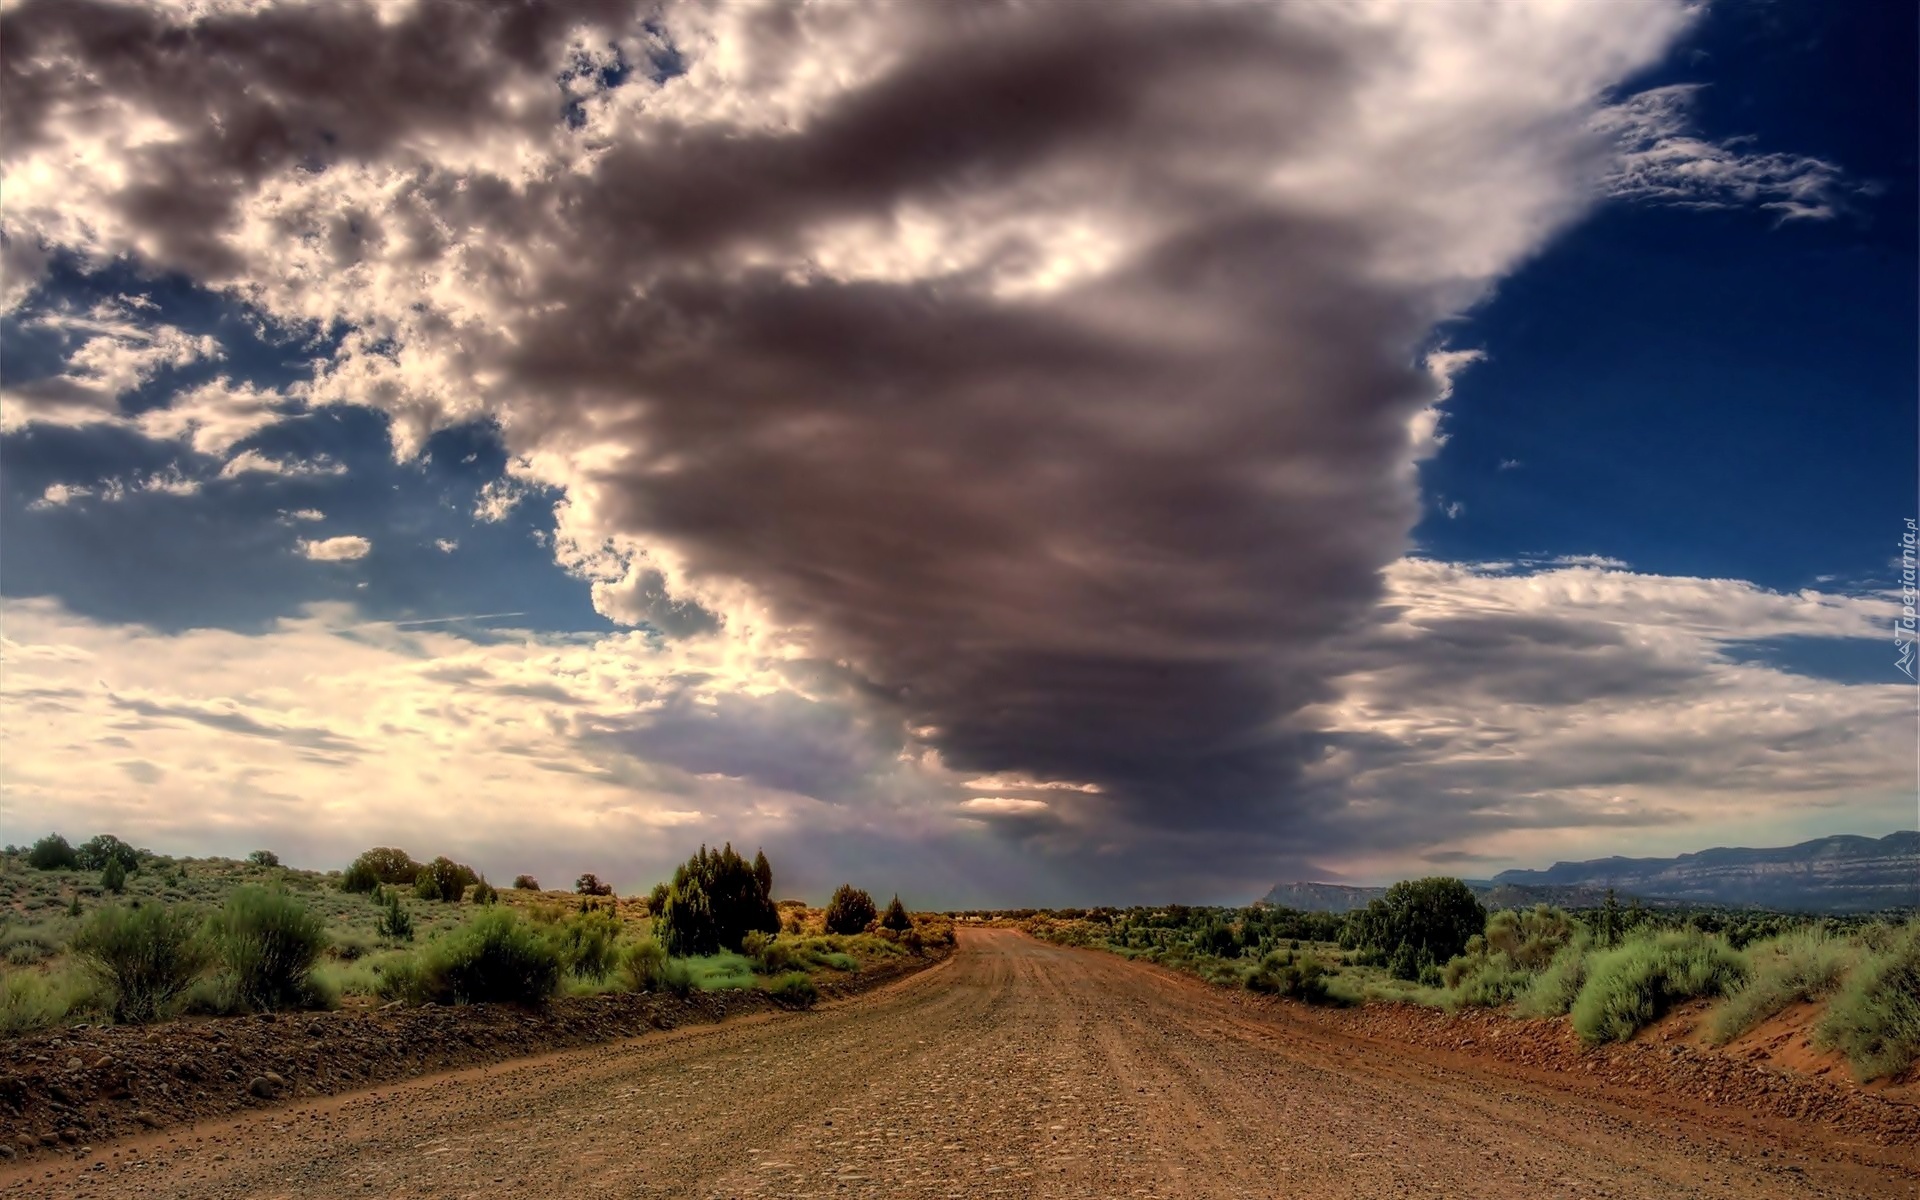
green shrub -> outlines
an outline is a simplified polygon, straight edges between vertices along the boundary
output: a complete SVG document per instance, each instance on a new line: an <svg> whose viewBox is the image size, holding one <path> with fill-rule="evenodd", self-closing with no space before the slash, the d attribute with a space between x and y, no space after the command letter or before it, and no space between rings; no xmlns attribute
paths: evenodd
<svg viewBox="0 0 1920 1200"><path fill-rule="evenodd" d="M1846 1054L1857 1078L1863 1081L1902 1073L1920 1057L1920 923L1909 922L1904 931L1884 949L1873 952L1852 972L1829 1005L1828 1013L1814 1032L1818 1043Z"/></svg>
<svg viewBox="0 0 1920 1200"><path fill-rule="evenodd" d="M762 853L750 864L727 845L715 853L702 846L696 855L676 869L662 908L656 914L657 930L671 955L683 957L711 955L722 950L737 950L749 932L778 933L781 924L771 894L771 869Z"/></svg>
<svg viewBox="0 0 1920 1200"><path fill-rule="evenodd" d="M843 883L834 893L825 912L825 927L829 932L844 935L860 934L877 919L878 913L871 896L866 892Z"/></svg>
<svg viewBox="0 0 1920 1200"><path fill-rule="evenodd" d="M80 867L78 854L66 839L57 833L52 833L37 840L28 852L26 861L30 867L40 870L71 870Z"/></svg>
<svg viewBox="0 0 1920 1200"><path fill-rule="evenodd" d="M377 947L376 941L366 935L349 930L340 930L333 934L330 949L331 957L343 962L355 962L373 953Z"/></svg>
<svg viewBox="0 0 1920 1200"><path fill-rule="evenodd" d="M519 874L513 881L513 888L517 890L540 890L540 886L536 878L528 874Z"/></svg>
<svg viewBox="0 0 1920 1200"><path fill-rule="evenodd" d="M724 952L716 955L698 956L679 960L690 974L693 988L704 991L747 989L754 987L753 963L742 955Z"/></svg>
<svg viewBox="0 0 1920 1200"><path fill-rule="evenodd" d="M1517 964L1505 952L1496 952L1486 957L1455 959L1442 974L1440 982L1449 992L1448 1006L1452 1008L1469 1007L1498 1007L1512 1002L1530 989L1537 975ZM1465 970L1455 971L1455 964L1467 963Z"/></svg>
<svg viewBox="0 0 1920 1200"><path fill-rule="evenodd" d="M821 963L821 955L803 940L766 934L756 931L747 935L742 944L742 952L752 961L754 970L763 975L773 976L796 970L802 970Z"/></svg>
<svg viewBox="0 0 1920 1200"><path fill-rule="evenodd" d="M0 1035L14 1036L66 1023L80 1017L109 1011L112 1000L98 979L83 971L67 969L54 971L14 970L0 973Z"/></svg>
<svg viewBox="0 0 1920 1200"><path fill-rule="evenodd" d="M281 867L281 861L277 853L270 850L256 850L249 853L246 861L251 865L269 868Z"/></svg>
<svg viewBox="0 0 1920 1200"><path fill-rule="evenodd" d="M684 995L693 988L693 976L683 961L670 959L662 945L654 938L645 938L631 945L624 956L623 973L628 984L634 991L651 992L665 991Z"/></svg>
<svg viewBox="0 0 1920 1200"><path fill-rule="evenodd" d="M96 910L72 939L71 951L100 977L110 991L112 1015L117 1022L140 1023L166 1016L208 968L212 957L200 933L201 918L189 909L159 904L139 906L112 906Z"/></svg>
<svg viewBox="0 0 1920 1200"><path fill-rule="evenodd" d="M104 891L117 895L123 894L126 888L127 872L119 858L109 858L101 874L100 885Z"/></svg>
<svg viewBox="0 0 1920 1200"><path fill-rule="evenodd" d="M474 887L472 902L478 905L491 905L498 902L498 891L483 876Z"/></svg>
<svg viewBox="0 0 1920 1200"><path fill-rule="evenodd" d="M1515 967L1526 972L1544 971L1563 947L1573 940L1581 927L1565 910L1542 903L1531 910L1500 910L1488 918L1482 939L1488 954L1505 954Z"/></svg>
<svg viewBox="0 0 1920 1200"><path fill-rule="evenodd" d="M1252 991L1301 1000L1310 1003L1327 1003L1334 999L1329 993L1328 980L1335 972L1319 959L1311 954L1296 955L1290 951L1276 951L1267 953L1245 978L1245 987Z"/></svg>
<svg viewBox="0 0 1920 1200"><path fill-rule="evenodd" d="M329 1007L330 999L314 984L311 973L330 944L323 920L302 903L284 891L252 886L236 889L208 926L210 938L231 986L234 1006L243 1011L275 1011L285 1008Z"/></svg>
<svg viewBox="0 0 1920 1200"><path fill-rule="evenodd" d="M622 930L621 922L611 913L597 910L572 915L556 927L551 934L565 970L570 975L584 979L603 980L614 970L618 960L616 945Z"/></svg>
<svg viewBox="0 0 1920 1200"><path fill-rule="evenodd" d="M806 973L797 971L783 974L769 982L766 988L767 994L776 1001L789 1007L810 1008L816 1003L819 997L818 989Z"/></svg>
<svg viewBox="0 0 1920 1200"><path fill-rule="evenodd" d="M1586 981L1589 957L1592 952L1592 944L1586 935L1577 932L1575 937L1555 954L1547 966L1516 998L1516 1007L1521 1015L1539 1017L1559 1016L1569 1012Z"/></svg>
<svg viewBox="0 0 1920 1200"><path fill-rule="evenodd" d="M1635 937L1617 947L1596 953L1588 966L1587 978L1571 1008L1574 1030L1589 1044L1626 1039L1664 1013L1675 1002L1693 997L1722 995L1744 981L1748 969L1744 957L1723 942L1692 930Z"/></svg>
<svg viewBox="0 0 1920 1200"><path fill-rule="evenodd" d="M426 1001L443 1004L501 1002L534 1005L546 1002L558 988L561 968L561 954L550 940L525 923L510 909L493 908L482 911L465 925L433 943L422 952L420 994Z"/></svg>
<svg viewBox="0 0 1920 1200"><path fill-rule="evenodd" d="M1845 939L1833 937L1817 927L1782 934L1747 949L1753 973L1717 1010L1709 1031L1714 1044L1725 1044L1794 1003L1819 999L1835 989L1858 955Z"/></svg>
<svg viewBox="0 0 1920 1200"><path fill-rule="evenodd" d="M384 1001L400 1000L407 1003L417 1004L426 1002L424 965L419 954L412 951L392 951L375 959L370 965L375 978L374 993Z"/></svg>

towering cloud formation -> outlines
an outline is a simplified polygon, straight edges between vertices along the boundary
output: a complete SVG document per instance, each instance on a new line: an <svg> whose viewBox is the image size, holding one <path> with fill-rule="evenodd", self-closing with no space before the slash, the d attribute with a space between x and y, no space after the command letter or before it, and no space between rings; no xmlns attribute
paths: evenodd
<svg viewBox="0 0 1920 1200"><path fill-rule="evenodd" d="M560 553L610 616L692 637L732 638L778 660L796 691L850 696L900 727L903 746L998 786L964 812L1023 831L1116 847L1200 836L1262 854L1323 820L1307 768L1323 752L1311 709L1331 700L1332 647L1366 623L1418 510L1411 463L1432 434L1434 324L1468 306L1621 175L1609 89L1662 54L1689 19L1683 4L795 4L467 3L149 6L27 0L4 17L8 258L29 269L56 249L187 273L282 322L344 333L299 400L382 408L405 457L436 427L495 419L525 480L562 489Z"/></svg>

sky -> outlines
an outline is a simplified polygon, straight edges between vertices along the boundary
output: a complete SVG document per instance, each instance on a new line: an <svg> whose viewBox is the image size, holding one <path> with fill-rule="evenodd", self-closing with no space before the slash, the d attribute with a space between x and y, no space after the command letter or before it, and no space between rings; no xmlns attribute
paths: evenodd
<svg viewBox="0 0 1920 1200"><path fill-rule="evenodd" d="M0 251L0 841L106 831L175 855L277 850L288 863L331 869L378 843L561 884L583 870L638 891L705 842L768 850L781 894L820 899L843 879L926 906L1245 901L1288 879L1364 882L1915 827L1917 693L1901 650L1903 542L1916 517L1915 16L1911 6L1767 2L722 4L17 0L0 7Z"/></svg>

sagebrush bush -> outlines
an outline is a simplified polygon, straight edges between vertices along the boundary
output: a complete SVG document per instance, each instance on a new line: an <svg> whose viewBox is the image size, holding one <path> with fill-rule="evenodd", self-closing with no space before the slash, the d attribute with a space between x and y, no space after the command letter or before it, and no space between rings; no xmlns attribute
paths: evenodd
<svg viewBox="0 0 1920 1200"><path fill-rule="evenodd" d="M14 1036L67 1023L75 1018L110 1011L111 999L99 979L84 972L70 969L50 970L12 970L0 974L0 1035Z"/></svg>
<svg viewBox="0 0 1920 1200"><path fill-rule="evenodd" d="M683 962L670 959L664 947L654 938L646 938L633 943L625 953L622 968L627 982L633 990L644 992L670 992L683 995L693 988L692 974Z"/></svg>
<svg viewBox="0 0 1920 1200"><path fill-rule="evenodd" d="M1911 922L1883 949L1872 952L1855 968L1830 1002L1827 1014L1815 1031L1816 1041L1845 1054L1860 1081L1901 1074L1920 1057L1920 922Z"/></svg>
<svg viewBox="0 0 1920 1200"><path fill-rule="evenodd" d="M202 918L194 910L172 905L151 904L134 906L111 906L96 910L75 934L70 947L76 957L94 971L110 991L112 1018L121 1023L141 1023L165 1016L207 970L213 957L201 934Z"/></svg>
<svg viewBox="0 0 1920 1200"><path fill-rule="evenodd" d="M550 935L559 951L564 969L571 975L584 979L603 980L618 966L617 944L623 928L618 918L610 912L595 910L572 915L558 924Z"/></svg>
<svg viewBox="0 0 1920 1200"><path fill-rule="evenodd" d="M754 970L765 975L776 975L813 965L815 958L799 941L770 935L756 931L747 935L742 944L742 951L753 963Z"/></svg>
<svg viewBox="0 0 1920 1200"><path fill-rule="evenodd" d="M303 903L284 891L252 886L237 889L208 925L209 938L231 987L233 1004L242 1011L275 1011L287 1008L329 1007L330 998L312 980L312 971L330 945L324 921Z"/></svg>
<svg viewBox="0 0 1920 1200"><path fill-rule="evenodd" d="M1526 972L1544 971L1563 947L1573 940L1580 927L1576 921L1562 909L1542 903L1531 910L1499 910L1489 917L1482 938L1488 954L1505 954L1514 966Z"/></svg>
<svg viewBox="0 0 1920 1200"><path fill-rule="evenodd" d="M805 972L794 971L783 974L769 982L766 989L768 995L783 1005L805 1008L814 1006L819 997L818 989Z"/></svg>
<svg viewBox="0 0 1920 1200"><path fill-rule="evenodd" d="M1512 1002L1530 989L1536 978L1535 973L1521 966L1504 952L1497 951L1485 957L1454 959L1442 974L1441 983L1448 991L1448 1007L1498 1007ZM1464 969L1456 970L1456 965L1465 963Z"/></svg>
<svg viewBox="0 0 1920 1200"><path fill-rule="evenodd" d="M558 988L562 963L560 952L548 938L522 921L511 909L488 908L464 925L421 951L419 994L425 1001L443 1004L498 1002L534 1005L546 1002Z"/></svg>
<svg viewBox="0 0 1920 1200"><path fill-rule="evenodd" d="M1577 933L1570 942L1557 951L1547 966L1516 998L1516 1008L1522 1015L1538 1017L1558 1016L1569 1012L1586 981L1588 962L1592 949L1591 941L1582 933Z"/></svg>
<svg viewBox="0 0 1920 1200"><path fill-rule="evenodd" d="M1723 995L1741 983L1749 972L1744 956L1724 943L1692 930L1634 938L1617 947L1596 953L1588 966L1586 979L1571 1009L1574 1031L1588 1044L1627 1039L1663 1014L1676 1001L1695 997Z"/></svg>
<svg viewBox="0 0 1920 1200"><path fill-rule="evenodd" d="M1815 928L1786 933L1747 948L1752 973L1717 1010L1710 1027L1711 1041L1723 1045L1795 1003L1816 1000L1834 990L1858 956L1857 950L1846 941Z"/></svg>
<svg viewBox="0 0 1920 1200"><path fill-rule="evenodd" d="M1296 955L1291 951L1276 951L1267 953L1245 978L1245 987L1253 991L1302 1000L1308 1003L1325 1003L1332 999L1328 990L1328 978L1335 972L1313 954Z"/></svg>

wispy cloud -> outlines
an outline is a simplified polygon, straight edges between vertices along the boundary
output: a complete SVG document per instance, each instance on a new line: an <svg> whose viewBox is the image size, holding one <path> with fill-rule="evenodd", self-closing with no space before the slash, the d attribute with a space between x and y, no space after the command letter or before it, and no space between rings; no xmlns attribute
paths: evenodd
<svg viewBox="0 0 1920 1200"><path fill-rule="evenodd" d="M238 454L224 465L220 473L222 478L235 478L251 474L260 474L293 478L306 478L344 475L347 470L346 466L323 455L310 460L276 459L250 448Z"/></svg>
<svg viewBox="0 0 1920 1200"><path fill-rule="evenodd" d="M1713 142L1692 129L1692 111L1700 85L1677 84L1641 92L1596 114L1594 128L1616 141L1619 150L1605 185L1611 197L1697 208L1757 207L1778 213L1781 220L1830 218L1845 206L1847 196L1857 189L1837 164L1811 156L1754 150L1752 137L1735 137Z"/></svg>

